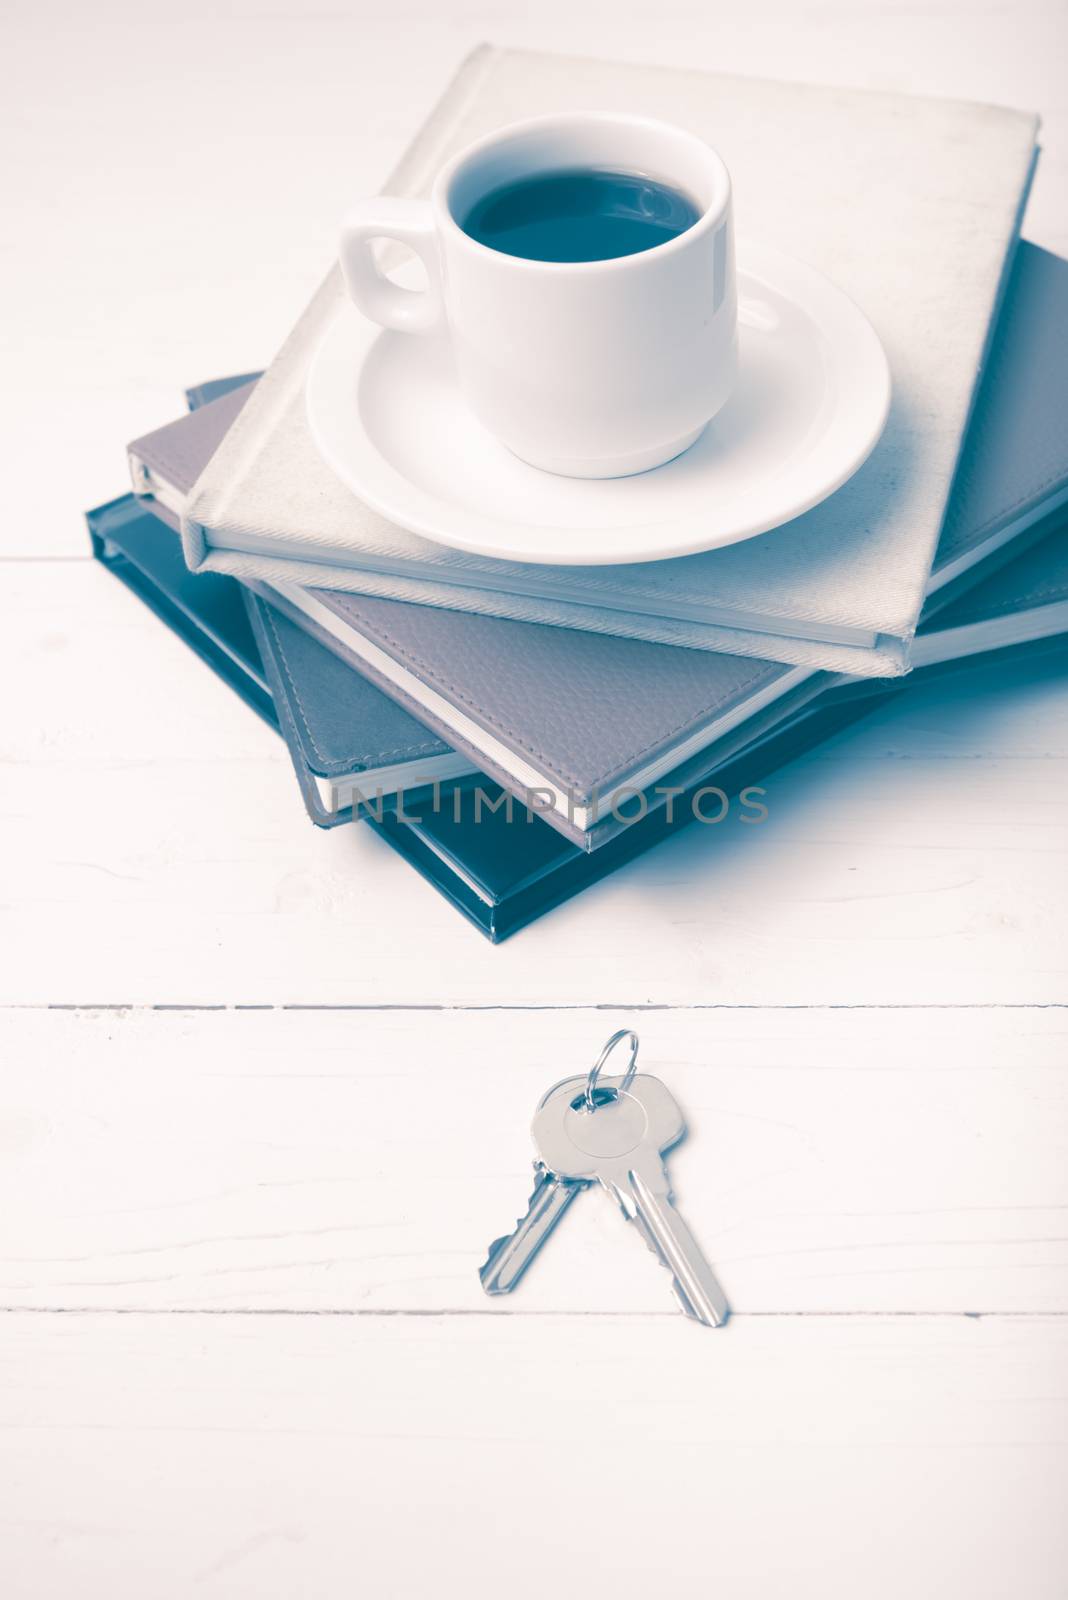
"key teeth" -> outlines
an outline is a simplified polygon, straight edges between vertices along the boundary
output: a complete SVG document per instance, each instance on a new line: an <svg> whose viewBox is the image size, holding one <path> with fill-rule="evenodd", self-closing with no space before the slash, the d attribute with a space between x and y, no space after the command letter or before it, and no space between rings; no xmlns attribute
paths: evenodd
<svg viewBox="0 0 1068 1600"><path fill-rule="evenodd" d="M542 1181L542 1175L538 1172L538 1179L527 1207L523 1214L516 1217L514 1228L492 1241L488 1248L486 1258L482 1266L479 1270L480 1278L486 1274L497 1254L515 1238L517 1232L524 1224L537 1197Z"/></svg>
<svg viewBox="0 0 1068 1600"><path fill-rule="evenodd" d="M479 1275L483 1289L489 1296L510 1293L517 1287L545 1240L584 1184L561 1181L548 1174L543 1167L535 1165L536 1181L525 1213L518 1218L514 1231L493 1241Z"/></svg>
<svg viewBox="0 0 1068 1600"><path fill-rule="evenodd" d="M494 1294L502 1294L508 1291L500 1287L488 1287L485 1281L497 1257L515 1236L515 1229L490 1242L485 1260L479 1270L479 1276L487 1293ZM524 1219L520 1217L515 1220L517 1230Z"/></svg>
<svg viewBox="0 0 1068 1600"><path fill-rule="evenodd" d="M514 1232L507 1233L492 1241L488 1248L485 1260L479 1270L479 1276L486 1288L485 1280L495 1262L495 1258L502 1252L514 1236ZM506 1292L499 1289L487 1288L488 1293ZM517 1229L522 1219L517 1218Z"/></svg>

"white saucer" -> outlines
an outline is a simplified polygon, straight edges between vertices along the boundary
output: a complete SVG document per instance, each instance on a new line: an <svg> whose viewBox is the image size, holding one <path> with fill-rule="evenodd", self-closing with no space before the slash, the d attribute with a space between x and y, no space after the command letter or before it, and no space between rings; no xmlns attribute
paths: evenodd
<svg viewBox="0 0 1068 1600"><path fill-rule="evenodd" d="M518 460L475 419L458 392L447 336L384 332L348 306L334 320L313 360L307 383L307 414L312 435L325 460L362 501L408 530L469 553L521 562L596 565L677 557L746 539L787 522L829 496L859 468L881 435L891 399L889 369L879 338L860 310L819 272L766 246L751 243L739 249L740 375L736 392L693 446L673 461L643 474L618 479L582 480L545 473Z"/></svg>

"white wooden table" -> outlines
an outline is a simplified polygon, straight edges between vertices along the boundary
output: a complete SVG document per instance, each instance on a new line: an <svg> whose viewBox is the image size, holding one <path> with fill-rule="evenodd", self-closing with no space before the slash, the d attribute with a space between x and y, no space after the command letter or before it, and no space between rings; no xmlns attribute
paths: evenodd
<svg viewBox="0 0 1068 1600"><path fill-rule="evenodd" d="M8 1600L290 1599L698 1595L797 1600L1043 1600L1068 1593L1068 1332L1065 784L1068 779L1068 690L1053 667L989 670L911 694L772 779L765 828L692 830L495 951L365 829L317 833L305 820L282 744L88 557L80 511L123 490L123 442L177 413L184 384L264 363L319 277L344 199L376 188L457 59L479 39L1016 103L1044 113L1046 151L1025 228L1038 243L1068 251L1065 8L1036 0L931 5L596 0L207 3L73 6L5 17L3 437L10 442L3 547L3 1056L0 1110L0 1593ZM475 1268L528 1193L528 1116L539 1092L629 1022L690 1113L693 1136L673 1161L679 1197L737 1309L722 1335L687 1325L650 1257L598 1196L581 1201L514 1301L487 1303Z"/></svg>

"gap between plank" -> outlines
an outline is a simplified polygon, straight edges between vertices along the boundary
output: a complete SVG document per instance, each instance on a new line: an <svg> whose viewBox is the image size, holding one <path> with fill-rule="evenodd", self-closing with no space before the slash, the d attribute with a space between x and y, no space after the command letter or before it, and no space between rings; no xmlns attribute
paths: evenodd
<svg viewBox="0 0 1068 1600"><path fill-rule="evenodd" d="M12 1002L0 1005L0 1011L150 1012L357 1012L361 1013L600 1012L765 1012L986 1011L997 1012L1060 1011L1068 1009L1068 1001L1024 1002L835 1002L813 1003L639 1002L615 1000L596 1003L433 1003L402 1002L388 1003L256 1003L122 1002L118 1001L26 1003Z"/></svg>
<svg viewBox="0 0 1068 1600"><path fill-rule="evenodd" d="M0 1316L114 1316L244 1318L313 1317L347 1319L406 1318L482 1318L545 1319L678 1320L678 1310L647 1312L532 1310L493 1308L395 1308L183 1307L95 1306L29 1307L0 1305ZM933 1321L988 1320L1008 1321L1065 1320L1068 1312L1046 1310L972 1311L907 1310L903 1311L801 1311L732 1311L729 1321L768 1320L863 1320L873 1322L908 1319Z"/></svg>

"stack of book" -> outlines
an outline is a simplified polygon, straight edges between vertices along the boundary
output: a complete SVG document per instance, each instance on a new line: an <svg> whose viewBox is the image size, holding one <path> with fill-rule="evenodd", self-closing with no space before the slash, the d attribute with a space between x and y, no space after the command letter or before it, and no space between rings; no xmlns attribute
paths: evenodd
<svg viewBox="0 0 1068 1600"><path fill-rule="evenodd" d="M134 493L88 514L94 551L284 736L312 820L374 827L491 938L498 940L679 828L737 812L756 822L763 812L763 777L885 698L981 655L1062 648L1068 606L1068 263L1017 238L1036 153L1034 117L994 108L482 49L464 65L389 184L392 194L421 194L450 153L485 131L546 110L623 108L684 123L720 150L734 176L741 226L805 257L848 291L872 320L888 354L894 387L890 423L870 460L845 487L788 525L745 543L673 560L601 567L530 565L463 554L398 527L363 506L320 457L304 418L308 364L335 317L351 313L335 270L270 369L190 390L188 414L129 446Z"/></svg>

